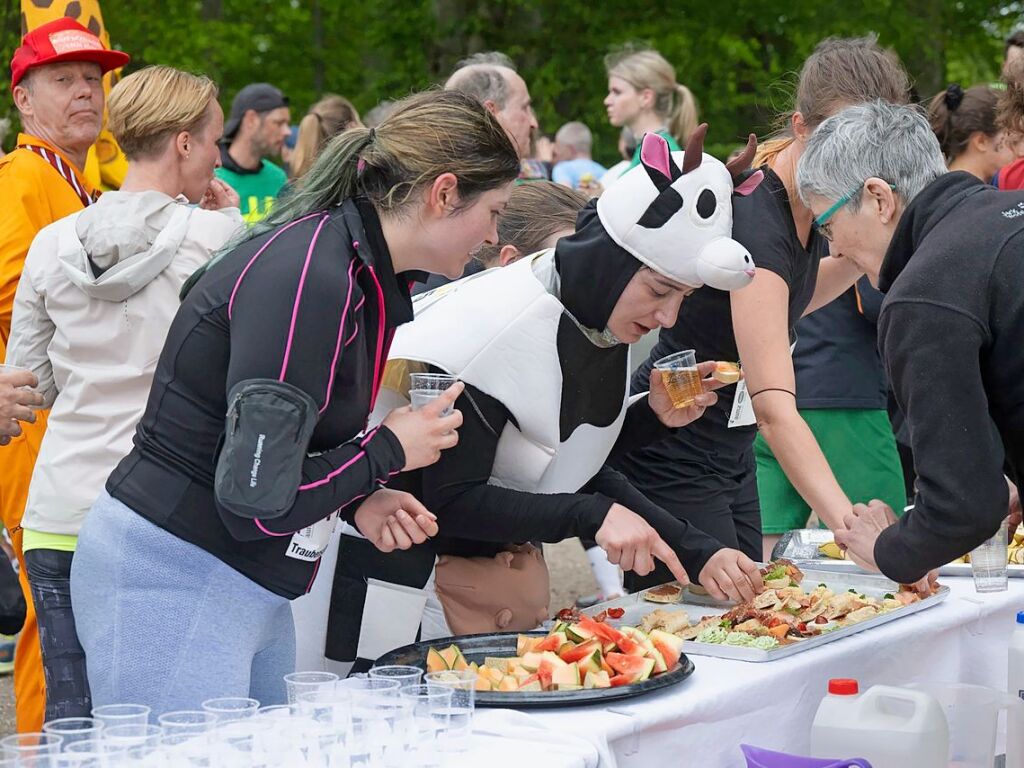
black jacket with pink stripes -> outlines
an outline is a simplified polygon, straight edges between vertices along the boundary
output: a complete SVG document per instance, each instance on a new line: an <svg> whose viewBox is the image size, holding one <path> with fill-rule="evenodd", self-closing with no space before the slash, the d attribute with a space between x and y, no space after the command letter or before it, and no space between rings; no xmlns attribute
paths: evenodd
<svg viewBox="0 0 1024 768"><path fill-rule="evenodd" d="M406 462L400 443L386 427L367 430L367 418L376 397L395 327L413 318L406 276L395 275L377 215L366 200L358 200L293 221L246 241L208 269L185 298L170 329L156 372L145 414L137 428L133 451L120 463L107 482L108 492L151 522L204 549L270 591L292 599L308 591L320 561L315 541L323 541L324 525L313 527L335 513L350 521L359 501L393 478ZM259 379L280 381L302 390L317 404L318 414L291 509L269 521L242 517L222 506L214 492L214 475L225 432L228 393L240 382Z"/></svg>

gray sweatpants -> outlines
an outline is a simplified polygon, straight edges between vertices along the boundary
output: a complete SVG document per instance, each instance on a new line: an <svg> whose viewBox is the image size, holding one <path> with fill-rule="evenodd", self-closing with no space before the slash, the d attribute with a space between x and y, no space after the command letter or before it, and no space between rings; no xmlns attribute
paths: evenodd
<svg viewBox="0 0 1024 768"><path fill-rule="evenodd" d="M79 638L86 654L88 676L94 706L118 703L146 704L152 708L152 721L162 712L198 708L205 699L223 696L251 696L265 705L282 704L287 700L283 676L295 670L295 633L289 601L264 589L211 554L159 528L104 492L91 510L81 530L71 572L72 603Z"/></svg>

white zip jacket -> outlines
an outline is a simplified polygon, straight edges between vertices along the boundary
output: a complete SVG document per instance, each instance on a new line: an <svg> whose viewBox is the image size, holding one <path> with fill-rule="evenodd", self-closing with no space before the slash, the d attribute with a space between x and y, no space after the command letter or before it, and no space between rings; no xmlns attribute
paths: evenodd
<svg viewBox="0 0 1024 768"><path fill-rule="evenodd" d="M237 207L209 212L155 191L105 193L96 204L42 228L31 245L16 294L6 363L30 369L38 376L46 407L51 408L47 430L35 465L22 524L25 529L76 536L88 510L99 495L111 471L130 450L135 428L144 411L156 365L179 304L178 292L186 279L216 253L244 225Z"/></svg>

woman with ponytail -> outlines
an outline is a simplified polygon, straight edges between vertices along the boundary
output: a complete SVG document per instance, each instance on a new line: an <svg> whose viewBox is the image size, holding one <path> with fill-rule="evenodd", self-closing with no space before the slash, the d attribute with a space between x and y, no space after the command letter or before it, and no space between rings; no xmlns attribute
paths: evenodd
<svg viewBox="0 0 1024 768"><path fill-rule="evenodd" d="M680 151L698 124L697 104L689 88L676 82L676 72L670 63L657 51L649 49L635 49L627 47L606 57L605 62L608 78L608 95L604 102L610 122L614 127L629 127L638 144L629 167L635 167L639 162L639 145L645 133L657 133L667 140L671 151Z"/></svg>
<svg viewBox="0 0 1024 768"><path fill-rule="evenodd" d="M821 42L802 66L793 111L786 114L787 135L769 143L755 161L765 179L752 194L734 201L733 237L748 249L758 270L751 285L732 293L703 289L686 301L675 325L661 331L656 347L634 375L633 390L642 391L656 359L680 350L695 349L698 359L741 360L746 378L699 421L656 444L623 457L618 467L648 498L753 559L760 559L783 531L806 526L812 508L829 527L838 528L852 508L850 499L893 498L894 507L904 492L899 460L885 410L884 385L872 328L859 311L861 302L850 288L861 274L848 260L828 255L828 221L816 222L794 187L797 164L808 138L825 119L849 105L876 99L905 103L910 88L907 76L899 62L872 38L848 39L829 38ZM668 580L663 568L642 580L628 573L627 587L633 590ZM812 398L832 406L816 420L800 410ZM802 317L842 295L844 300L802 321Z"/></svg>
<svg viewBox="0 0 1024 768"><path fill-rule="evenodd" d="M1014 161L1016 156L1007 132L997 125L997 116L1000 92L990 86L978 85L965 90L955 82L931 99L928 110L928 118L945 157L950 171L965 171L989 183L1000 169Z"/></svg>
<svg viewBox="0 0 1024 768"><path fill-rule="evenodd" d="M348 129L363 126L358 112L349 100L341 96L331 94L324 97L311 107L300 123L295 147L292 153L290 165L290 182L294 182L302 178L312 166L317 156L330 139Z"/></svg>
<svg viewBox="0 0 1024 768"><path fill-rule="evenodd" d="M408 97L376 130L352 129L327 144L299 187L244 241L221 257L191 286L170 328L132 451L116 468L82 528L72 574L74 609L96 705L129 701L149 704L154 716L170 710L194 709L213 696L251 696L268 705L285 702L282 676L295 668L295 640L290 601L309 590L338 517L382 552L410 548L438 532L433 515L411 495L385 487L396 474L429 465L457 442L462 413L443 414L463 390L460 383L423 409L396 408L374 429L366 428L396 327L414 317L408 287L414 272L431 271L457 278L479 246L497 241L496 222L519 170L518 156L503 128L477 101L455 92L431 92Z"/></svg>

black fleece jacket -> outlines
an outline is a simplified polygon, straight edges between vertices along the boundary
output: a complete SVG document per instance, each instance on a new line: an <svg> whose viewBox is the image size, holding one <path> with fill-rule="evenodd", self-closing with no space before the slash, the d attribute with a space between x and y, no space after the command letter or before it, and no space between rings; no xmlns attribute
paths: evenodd
<svg viewBox="0 0 1024 768"><path fill-rule="evenodd" d="M873 554L884 575L903 583L916 581L929 571L967 552L992 535L1007 512L1008 495L1003 472L1016 482L1024 473L1024 193L997 191L962 171L937 178L916 197L901 218L881 269L879 288L887 293L879 320L879 343L895 396L909 424L919 486L915 508L879 536Z"/></svg>

